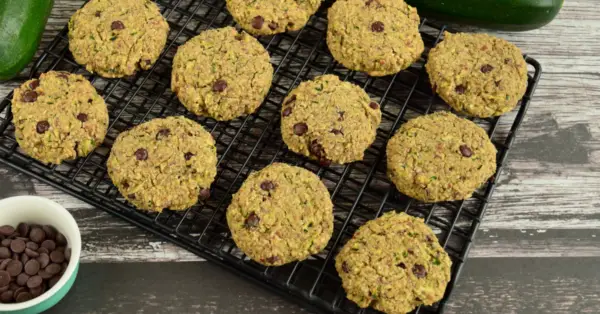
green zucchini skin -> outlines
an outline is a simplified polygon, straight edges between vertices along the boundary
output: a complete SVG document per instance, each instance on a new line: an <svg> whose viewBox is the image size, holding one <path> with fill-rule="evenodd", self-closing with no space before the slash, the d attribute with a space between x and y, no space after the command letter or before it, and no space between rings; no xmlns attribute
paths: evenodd
<svg viewBox="0 0 600 314"><path fill-rule="evenodd" d="M43 33L53 5L53 0L0 0L0 80L7 80L13 78L23 70L32 59L37 49Z"/></svg>
<svg viewBox="0 0 600 314"><path fill-rule="evenodd" d="M432 18L443 22L473 25L490 29L510 31L526 31L539 28L547 24L554 19L562 7L564 0L406 0L407 3L417 8L419 15L422 17Z"/></svg>

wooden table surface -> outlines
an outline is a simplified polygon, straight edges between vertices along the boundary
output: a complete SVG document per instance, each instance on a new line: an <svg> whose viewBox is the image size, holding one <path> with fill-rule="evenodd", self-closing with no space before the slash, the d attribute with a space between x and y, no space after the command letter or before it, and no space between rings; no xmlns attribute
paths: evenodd
<svg viewBox="0 0 600 314"><path fill-rule="evenodd" d="M567 0L557 19L542 29L521 33L495 33L518 45L526 53L538 60L543 66L542 78L483 222L475 243L446 313L600 313L600 161L600 35L600 11L595 0ZM84 244L80 274L73 290L51 313L299 313L305 310L190 253L111 216L55 189L0 165L0 198L26 194L41 195L58 201L71 211L80 225ZM70 16L82 5L82 0L57 0L43 39L42 47L65 26ZM24 79L0 83L0 97L4 97Z"/></svg>

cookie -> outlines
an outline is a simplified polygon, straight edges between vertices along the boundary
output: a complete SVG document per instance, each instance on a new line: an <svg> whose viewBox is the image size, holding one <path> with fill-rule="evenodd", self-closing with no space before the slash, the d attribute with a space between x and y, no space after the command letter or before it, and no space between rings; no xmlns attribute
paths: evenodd
<svg viewBox="0 0 600 314"><path fill-rule="evenodd" d="M331 53L336 60L349 69L365 72L372 76L383 76L396 73L406 68L419 59L424 49L424 44L419 33L419 18L416 9L399 0L338 0L331 7L328 12L327 44Z"/></svg>
<svg viewBox="0 0 600 314"><path fill-rule="evenodd" d="M365 91L352 83L340 81L336 75L322 75L313 80L303 82L286 97L282 105L281 132L284 141L291 151L319 160L322 165L327 166L332 162L342 164L363 159L364 151L375 141L376 131L381 121L381 111L378 104L370 99Z"/></svg>
<svg viewBox="0 0 600 314"><path fill-rule="evenodd" d="M451 260L441 246L432 230L422 220L403 213L390 212L374 220L369 221L358 229L352 238L344 246L336 257L335 266L340 277L348 298L363 308L370 306L380 311L390 314L408 313L421 304L430 305L440 300L443 296L450 278Z"/></svg>
<svg viewBox="0 0 600 314"><path fill-rule="evenodd" d="M15 127L15 137L22 150L28 155L44 163L60 164L63 160L70 160L87 155L102 143L106 134L109 120L106 104L86 78L80 75L63 72L51 71L40 75L39 79L28 80L14 91L11 108Z"/></svg>
<svg viewBox="0 0 600 314"><path fill-rule="evenodd" d="M439 112L413 119L402 125L396 134L389 141L387 147L387 163L388 175L399 191L413 198L426 202L461 200L469 198L475 190L489 179L496 172L496 149L483 129L471 121L456 116L448 112Z"/></svg>
<svg viewBox="0 0 600 314"><path fill-rule="evenodd" d="M159 56L165 45L169 31L169 26L167 22L162 16L157 6L154 2L146 0L91 0L71 17L68 27L69 48L76 62L85 66L88 71L97 73L104 77L115 78L133 75L139 69L145 70L150 69Z"/></svg>
<svg viewBox="0 0 600 314"><path fill-rule="evenodd" d="M252 113L258 108L264 99L271 85L273 71L268 53L256 39L246 33L238 33L232 26L223 28L207 30L180 46L174 58L171 87L179 99L188 110L200 116L208 116L218 120L230 120L240 116Z"/></svg>
<svg viewBox="0 0 600 314"><path fill-rule="evenodd" d="M306 169L281 163L275 163L256 172L251 173L234 196L230 205L227 210L227 222L231 231L233 239L238 247L253 260L266 266L278 266L294 261L299 261L319 252L325 248L333 232L333 207L328 191L325 186L316 175Z"/></svg>
<svg viewBox="0 0 600 314"><path fill-rule="evenodd" d="M252 34L257 35L269 35L291 31L295 31L301 29L308 21L311 15L315 13L321 4L321 0L305 0L301 1L291 0L226 0L227 8L235 20L243 29Z"/></svg>
<svg viewBox="0 0 600 314"><path fill-rule="evenodd" d="M527 66L519 48L505 40L485 34L474 34L464 33L454 34L446 32L444 40L430 51L426 68L434 91L453 108L458 111L477 117L486 117L497 116L512 110L523 96L527 88Z"/></svg>
<svg viewBox="0 0 600 314"><path fill-rule="evenodd" d="M173 210L183 210L192 206L199 200L204 201L210 196L209 188L216 174L216 167L217 159L215 143L211 135L200 124L183 117L156 118L119 134L113 146L107 163L108 173L112 181L123 196L137 208L145 210L159 212L166 208Z"/></svg>

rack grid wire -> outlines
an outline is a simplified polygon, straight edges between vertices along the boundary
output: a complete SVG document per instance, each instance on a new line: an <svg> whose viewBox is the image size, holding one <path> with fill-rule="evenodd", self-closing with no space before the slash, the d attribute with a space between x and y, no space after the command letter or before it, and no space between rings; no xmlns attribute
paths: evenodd
<svg viewBox="0 0 600 314"><path fill-rule="evenodd" d="M227 122L218 122L209 118L197 117L185 110L170 89L171 65L176 48L205 29L235 25L222 0L158 0L157 3L171 28L166 48L152 69L121 79L106 79L88 72L74 61L68 49L67 28L63 29L43 52L31 70L32 78L52 69L82 74L90 80L107 103L110 120L109 131L102 145L86 157L56 165L45 165L23 154L16 143L10 110L12 93L0 101L0 162L36 178L163 238L318 312L331 313L380 313L372 309L361 309L346 298L332 260L343 245L362 224L388 211L395 210L423 218L434 231L453 262L451 280L441 301L431 306L420 306L413 313L442 313L462 269L475 235L517 132L541 74L541 65L525 55L530 70L527 91L516 110L500 117L472 120L486 130L497 149L497 173L468 200L430 204L421 203L399 193L386 177L385 148L387 141L401 124L412 118L440 110L449 110L448 106L432 92L424 67L429 49L439 42L447 28L423 19L419 28L427 49L422 58L409 68L392 76L370 77L362 73L347 70L333 59L326 46L326 11L333 1L327 0L304 28L296 32L260 37L260 41L270 53L275 72L271 89L261 107L253 114ZM329 244L321 253L307 260L278 267L266 267L252 261L236 248L227 226L225 212L231 198L251 171L258 170L276 161L304 167L316 173L329 189L334 206L334 232ZM165 210L157 214L135 210L118 192L108 177L105 163L111 147L119 133L153 118L181 114L199 122L209 130L215 139L219 158L217 177L212 185L210 199L184 211ZM359 85L381 105L382 119L375 142L365 152L364 160L345 165L322 167L316 162L288 151L281 138L279 127L281 102L288 92L301 82L326 73L338 75L342 79Z"/></svg>

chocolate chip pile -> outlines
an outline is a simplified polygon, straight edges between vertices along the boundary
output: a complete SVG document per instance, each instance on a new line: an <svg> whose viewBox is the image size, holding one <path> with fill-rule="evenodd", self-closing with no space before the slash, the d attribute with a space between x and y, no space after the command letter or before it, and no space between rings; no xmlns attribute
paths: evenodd
<svg viewBox="0 0 600 314"><path fill-rule="evenodd" d="M25 302L42 294L56 284L66 270L70 256L70 250L67 246L67 241L64 235L51 226L30 225L26 223L19 223L16 229L9 225L0 226L0 303L14 303Z"/></svg>

